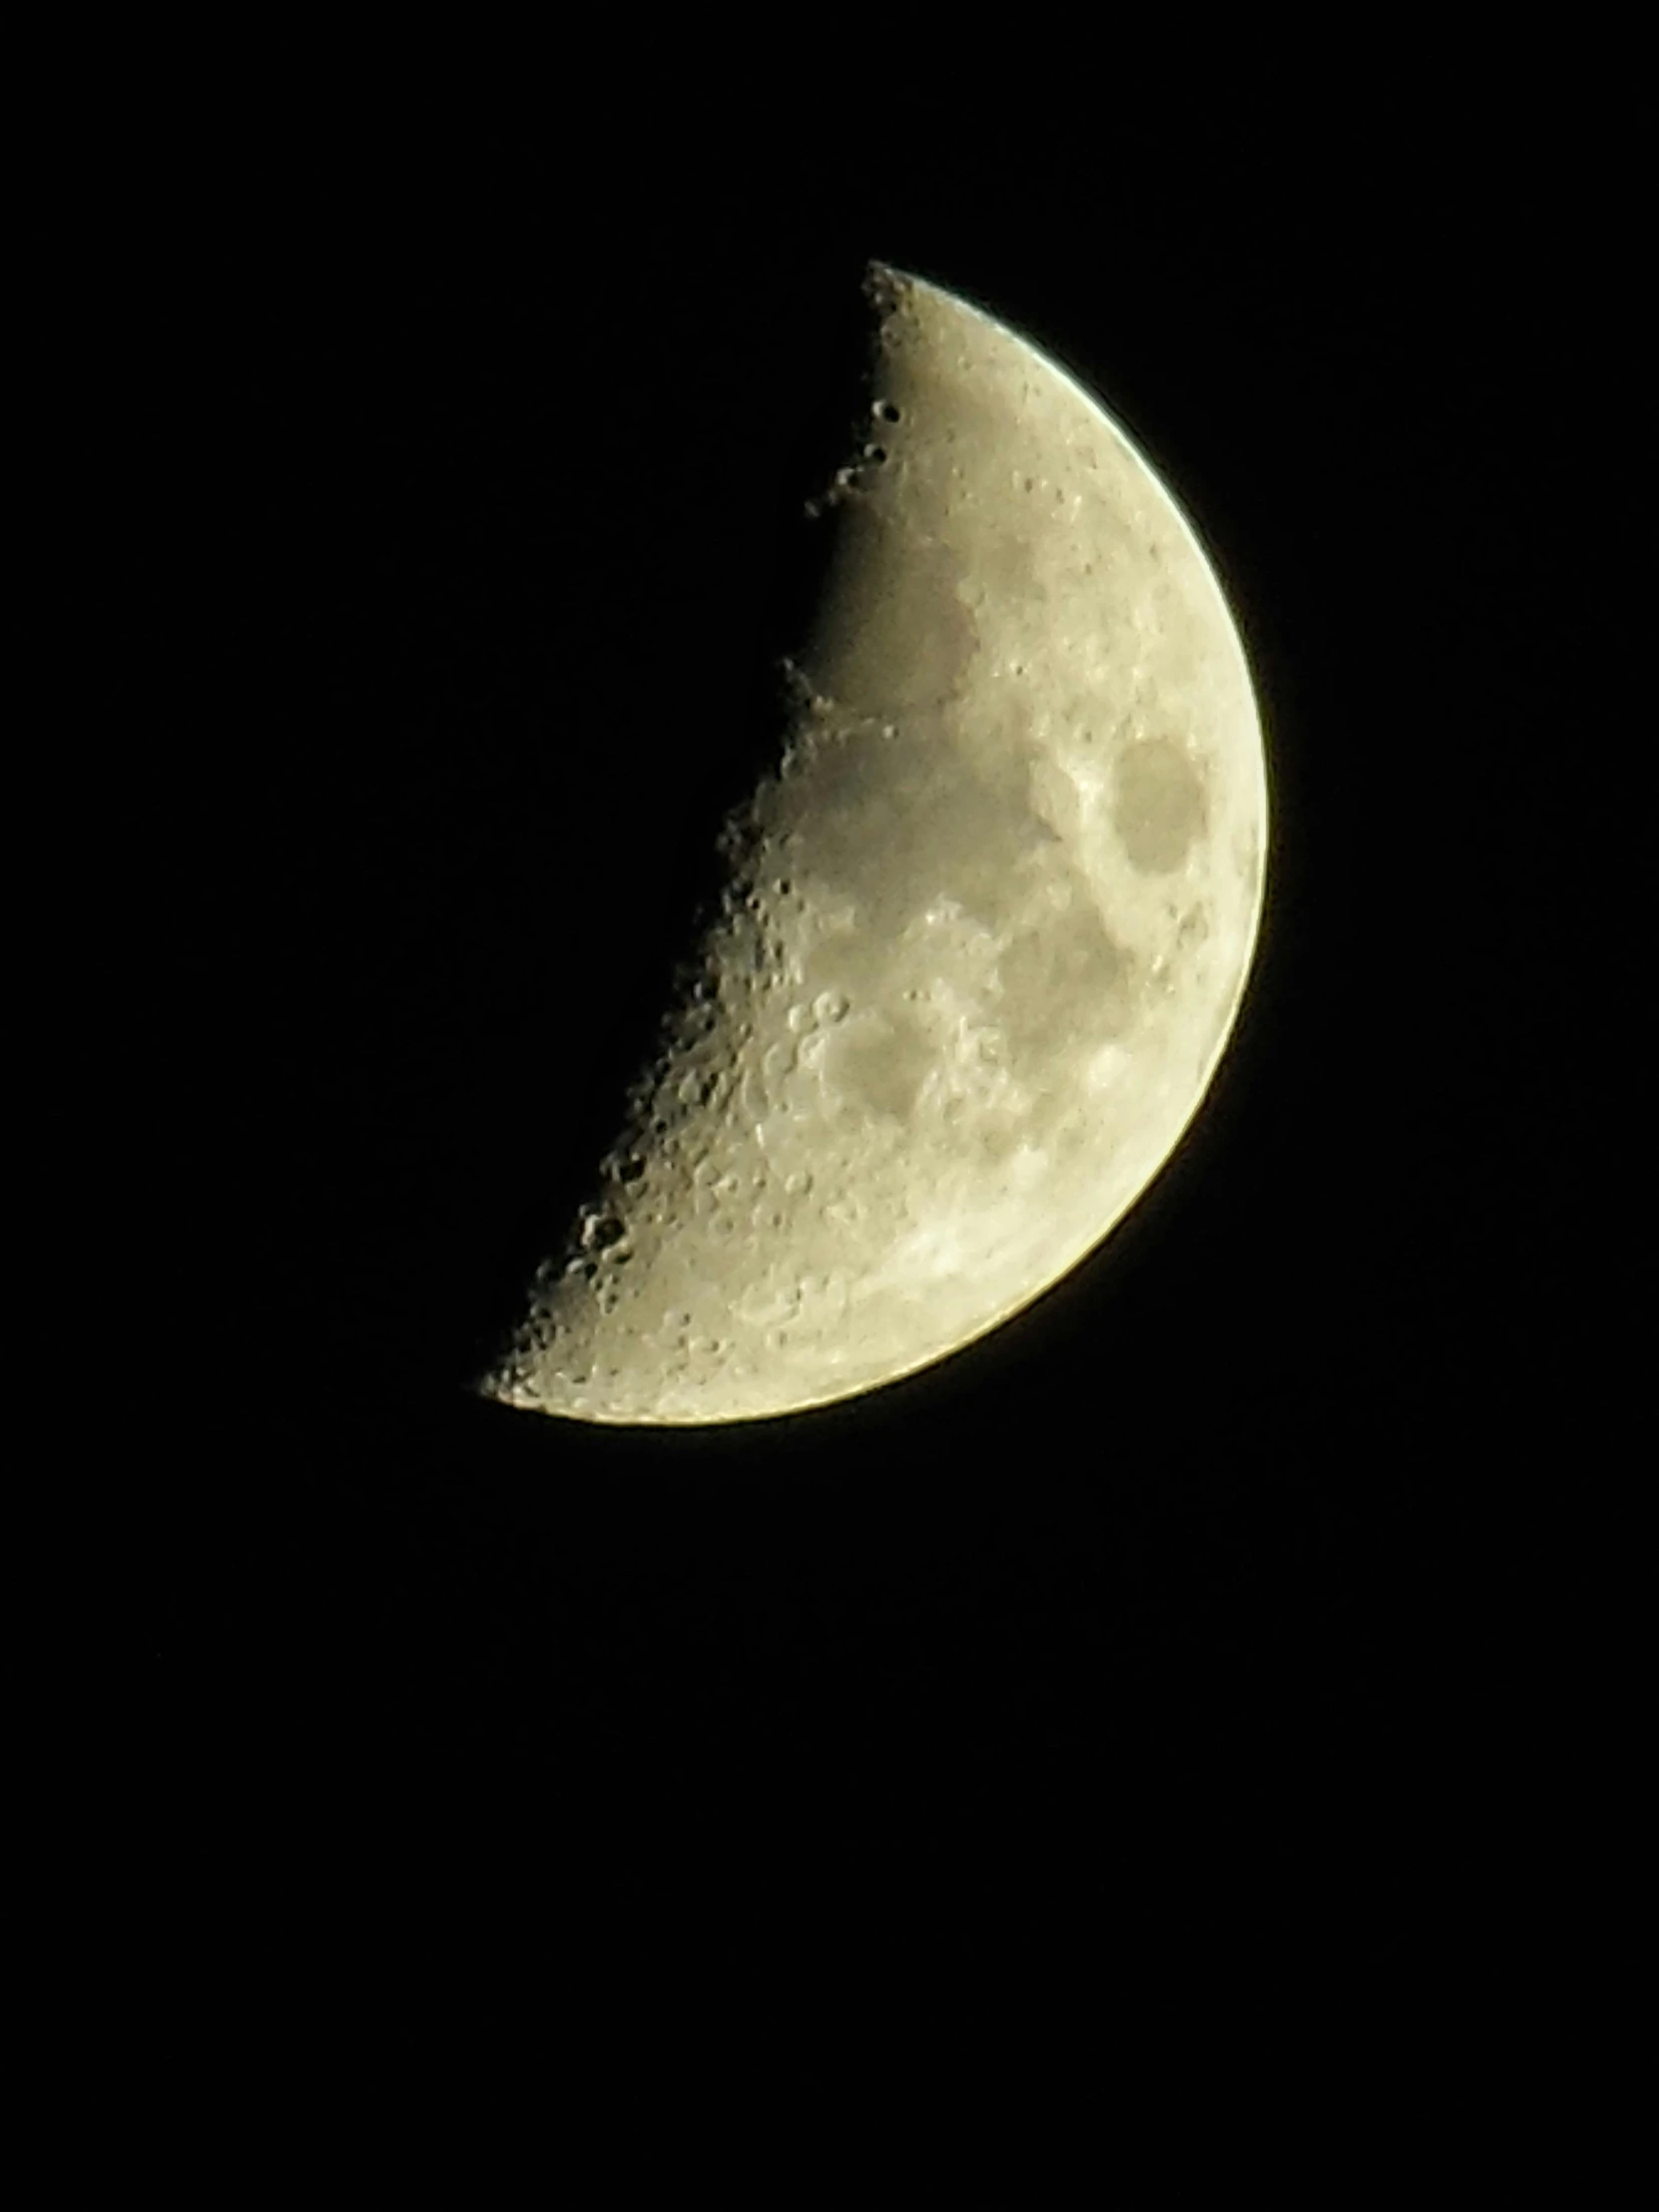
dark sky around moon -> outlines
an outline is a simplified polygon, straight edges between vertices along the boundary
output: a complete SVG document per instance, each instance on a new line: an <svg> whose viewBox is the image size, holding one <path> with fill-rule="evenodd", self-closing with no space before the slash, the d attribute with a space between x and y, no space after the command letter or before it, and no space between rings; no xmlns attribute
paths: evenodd
<svg viewBox="0 0 1659 2212"><path fill-rule="evenodd" d="M1535 328L1559 261L1525 186L1495 198L1445 135L1410 161L1331 136L1262 167L1243 134L1161 171L1150 139L1125 158L837 197L805 165L634 161L610 186L538 143L286 154L178 230L147 296L175 500L190 520L194 735L160 745L156 786L190 862L163 890L203 1062L177 1174L213 1194L183 1334L215 1348L181 1422L151 1650L160 1822L219 1808L228 1864L279 1862L327 1908L395 1884L396 1838L498 1839L504 1907L608 1956L707 1912L888 1916L937 1942L989 1896L988 1944L1053 1912L1044 1940L1104 1941L1103 1895L1150 1990L1253 2018L1271 1951L1310 1975L1386 1977L1409 1942L1410 1895L1436 1881L1435 1809L1455 1797L1469 1697L1458 1494L1514 1379L1516 1310L1563 1192L1543 1138L1509 1103L1515 1035L1564 989L1521 837L1550 758L1530 683L1540 556L1516 444L1537 453ZM842 455L857 404L860 273L871 254L941 280L1028 332L1098 390L1190 508L1242 621L1270 734L1276 839L1262 957L1237 1038L1189 1144L1095 1260L998 1336L911 1382L817 1416L710 1434L604 1434L513 1414L461 1391L606 1140L698 903L717 886L712 835L777 740L772 661L807 620L816 579L793 518Z"/></svg>

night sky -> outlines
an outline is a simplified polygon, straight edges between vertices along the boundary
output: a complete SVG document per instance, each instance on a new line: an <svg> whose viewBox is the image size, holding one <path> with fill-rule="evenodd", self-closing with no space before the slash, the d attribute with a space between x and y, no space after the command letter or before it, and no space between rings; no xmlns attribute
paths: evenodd
<svg viewBox="0 0 1659 2212"><path fill-rule="evenodd" d="M1551 744L1537 667L1536 423L1558 248L1541 157L1330 122L1296 134L1133 132L1110 150L849 186L774 145L638 145L609 169L532 137L297 140L189 206L144 295L192 557L194 730L158 747L157 779L189 864L160 886L188 1002L189 1105L173 1134L192 1257L175 1325L201 1385L176 1407L141 1670L154 1676L151 1830L171 1915L214 1930L196 2019L322 1958L384 2027L446 1974L483 1971L486 2032L615 2048L712 1987L752 2013L862 1972L873 2036L927 1992L966 2043L1008 2031L1003 1992L1036 1974L1152 2033L1407 2008L1463 1970L1442 1935L1467 1892L1493 1688L1509 1665L1480 1593L1518 1505L1476 1507L1522 1426L1547 1439L1561 1361L1527 1333L1566 1187L1516 1043L1567 987L1523 826L1546 804ZM712 837L779 740L775 667L815 589L796 517L845 449L858 395L861 270L871 256L939 280L1024 330L1098 391L1188 507L1238 613L1268 729L1274 837L1262 948L1233 1044L1191 1135L1132 1215L1082 1269L993 1338L910 1382L815 1415L712 1432L603 1432L506 1411L466 1392L605 1145L716 867Z"/></svg>

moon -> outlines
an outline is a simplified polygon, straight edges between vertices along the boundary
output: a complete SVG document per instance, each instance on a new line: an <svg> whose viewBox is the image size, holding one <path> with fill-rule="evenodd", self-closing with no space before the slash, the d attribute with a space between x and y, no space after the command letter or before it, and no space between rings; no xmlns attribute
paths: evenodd
<svg viewBox="0 0 1659 2212"><path fill-rule="evenodd" d="M1067 1274L1121 1221L1176 1149L1205 1095L1234 1024L1259 932L1268 827L1262 728L1244 650L1215 573L1177 502L1101 402L1015 330L929 281L874 264L865 282L872 324L867 430L810 511L834 534L823 596L789 673L778 764L724 830L729 885L569 1238L530 1285L525 1321L478 1389L503 1403L601 1423L692 1425L758 1419L830 1403L915 1373L996 1328Z"/></svg>

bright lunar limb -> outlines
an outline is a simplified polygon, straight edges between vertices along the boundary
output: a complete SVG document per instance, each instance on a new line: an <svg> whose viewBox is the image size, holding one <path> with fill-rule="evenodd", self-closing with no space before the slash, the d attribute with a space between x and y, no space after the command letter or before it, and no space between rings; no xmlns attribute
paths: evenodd
<svg viewBox="0 0 1659 2212"><path fill-rule="evenodd" d="M1261 916L1267 809L1264 745L1245 656L1216 577L1179 507L1123 431L1078 383L1009 328L932 284L877 266L868 279L875 334L867 437L817 505L836 534L824 600L796 667L797 703L776 771L730 829L731 888L566 1249L537 1275L524 1325L481 1390L507 1403L605 1423L702 1424L776 1415L842 1398L924 1368L1003 1322L1071 1270L1130 1209L1180 1141L1210 1082L1239 1006Z"/></svg>

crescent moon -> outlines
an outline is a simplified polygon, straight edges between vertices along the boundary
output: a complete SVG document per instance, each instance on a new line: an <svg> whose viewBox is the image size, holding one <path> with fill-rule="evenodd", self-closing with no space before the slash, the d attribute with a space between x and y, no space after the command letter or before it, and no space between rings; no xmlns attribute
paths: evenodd
<svg viewBox="0 0 1659 2212"><path fill-rule="evenodd" d="M572 1233L531 1284L525 1323L479 1389L504 1403L597 1422L686 1425L754 1419L824 1405L912 1374L991 1331L1069 1273L1127 1213L1176 1149L1205 1095L1234 1024L1259 932L1268 827L1262 729L1244 650L1215 573L1177 502L1101 402L1021 335L937 285L874 264L866 285L875 327L867 434L819 502L835 540L820 610L791 673L795 696L778 766L726 830L730 888Z"/></svg>

